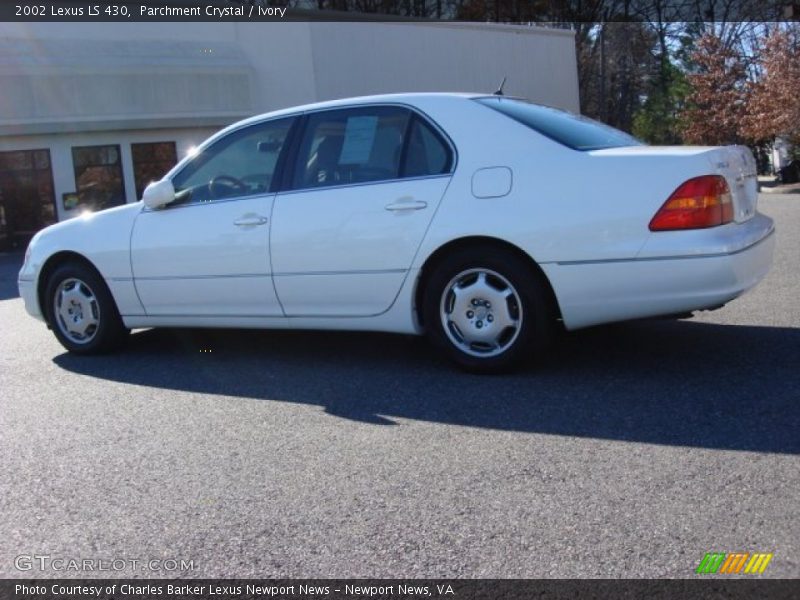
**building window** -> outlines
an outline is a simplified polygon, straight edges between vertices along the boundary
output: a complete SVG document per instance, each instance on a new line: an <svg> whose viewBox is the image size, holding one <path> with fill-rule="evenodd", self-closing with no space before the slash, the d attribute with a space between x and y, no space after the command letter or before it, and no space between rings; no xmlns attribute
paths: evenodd
<svg viewBox="0 0 800 600"><path fill-rule="evenodd" d="M141 199L144 190L150 182L160 180L177 162L176 142L154 142L152 143L141 143L131 144L137 199Z"/></svg>
<svg viewBox="0 0 800 600"><path fill-rule="evenodd" d="M7 249L23 248L35 232L44 227L56 222L55 198L49 150L44 149L22 151L0 152L0 247Z"/></svg>
<svg viewBox="0 0 800 600"><path fill-rule="evenodd" d="M126 203L119 145L98 146L73 147L72 151L77 193L79 197L81 206L93 210L100 210Z"/></svg>

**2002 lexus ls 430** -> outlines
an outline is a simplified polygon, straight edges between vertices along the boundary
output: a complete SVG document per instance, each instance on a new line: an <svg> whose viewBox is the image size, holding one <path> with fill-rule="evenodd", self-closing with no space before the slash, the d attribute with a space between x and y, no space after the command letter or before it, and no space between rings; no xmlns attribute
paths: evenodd
<svg viewBox="0 0 800 600"><path fill-rule="evenodd" d="M242 121L216 134L144 192L143 201L62 222L39 232L30 243L18 282L28 313L45 320L63 345L74 353L91 353L113 349L131 328L166 326L376 330L427 335L462 367L484 371L503 370L543 350L560 319L568 330L609 322L717 307L737 297L764 277L771 264L774 241L772 220L756 211L757 187L754 158L745 147L650 147L619 131L575 115L508 97L453 94L404 94L333 101L283 110Z"/></svg>

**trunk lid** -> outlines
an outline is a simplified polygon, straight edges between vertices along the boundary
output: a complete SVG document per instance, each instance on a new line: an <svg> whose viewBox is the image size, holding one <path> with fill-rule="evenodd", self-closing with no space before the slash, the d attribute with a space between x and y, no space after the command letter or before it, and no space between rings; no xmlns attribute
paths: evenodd
<svg viewBox="0 0 800 600"><path fill-rule="evenodd" d="M737 223L746 221L755 216L758 196L757 170L755 160L749 148L742 146L727 146L710 149L708 156L713 172L722 175L726 178L731 193L734 209L734 219Z"/></svg>
<svg viewBox="0 0 800 600"><path fill-rule="evenodd" d="M648 168L653 169L658 165L660 173L664 173L663 167L669 167L670 178L675 177L674 183L675 187L692 177L703 175L722 175L726 180L731 193L734 210L734 221L739 222L747 221L755 215L758 193L756 162L750 150L745 146L704 147L700 146L654 146L643 145L597 150L586 152L591 156L603 156L634 161L649 162Z"/></svg>

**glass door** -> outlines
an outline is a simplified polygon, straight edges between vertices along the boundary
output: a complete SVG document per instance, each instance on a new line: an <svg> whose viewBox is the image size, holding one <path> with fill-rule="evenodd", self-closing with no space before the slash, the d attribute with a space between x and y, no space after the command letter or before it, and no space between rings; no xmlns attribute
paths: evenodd
<svg viewBox="0 0 800 600"><path fill-rule="evenodd" d="M24 249L32 236L39 230L46 226L56 222L55 198L49 150L45 149L19 151L0 152L0 246L5 250Z"/></svg>

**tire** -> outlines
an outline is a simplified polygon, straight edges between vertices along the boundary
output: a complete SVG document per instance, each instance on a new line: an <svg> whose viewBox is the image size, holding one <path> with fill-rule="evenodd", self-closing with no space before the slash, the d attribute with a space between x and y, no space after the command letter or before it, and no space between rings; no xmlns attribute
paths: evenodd
<svg viewBox="0 0 800 600"><path fill-rule="evenodd" d="M555 317L542 275L532 266L517 255L492 246L481 246L458 250L438 264L431 273L427 282L423 302L423 313L426 332L431 342L440 348L459 366L468 371L482 373L508 372L526 360L540 357L551 341L554 333Z"/></svg>
<svg viewBox="0 0 800 600"><path fill-rule="evenodd" d="M98 354L110 351L120 346L129 332L124 326L108 287L96 271L88 265L78 262L70 262L59 267L52 273L47 282L44 296L44 309L49 324L59 342L70 352L78 354Z"/></svg>

